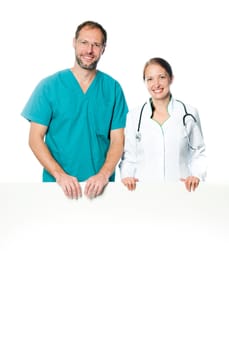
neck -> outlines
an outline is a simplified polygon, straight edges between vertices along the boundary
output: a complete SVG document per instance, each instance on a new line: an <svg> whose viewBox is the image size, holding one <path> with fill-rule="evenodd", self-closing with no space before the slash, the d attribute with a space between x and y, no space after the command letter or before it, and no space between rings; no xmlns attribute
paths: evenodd
<svg viewBox="0 0 229 350"><path fill-rule="evenodd" d="M167 110L168 105L170 101L171 96L169 95L170 96L163 98L165 99L153 99L151 100L153 104L155 110L162 111L166 109Z"/></svg>
<svg viewBox="0 0 229 350"><path fill-rule="evenodd" d="M71 70L76 79L80 85L83 91L85 92L88 88L93 80L95 76L97 71L95 70L89 70L83 69L80 67L76 65L71 69Z"/></svg>
<svg viewBox="0 0 229 350"><path fill-rule="evenodd" d="M90 70L84 69L79 66L75 64L72 68L71 70L77 79L78 80L86 82L87 81L91 81L95 76L97 71L95 70Z"/></svg>

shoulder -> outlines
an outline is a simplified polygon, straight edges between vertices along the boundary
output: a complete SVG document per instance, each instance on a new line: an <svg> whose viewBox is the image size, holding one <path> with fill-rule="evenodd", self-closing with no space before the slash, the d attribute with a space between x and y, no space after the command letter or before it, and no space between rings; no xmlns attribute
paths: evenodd
<svg viewBox="0 0 229 350"><path fill-rule="evenodd" d="M68 69L63 69L65 70L58 71L51 74L45 77L40 80L39 84L45 84L43 85L53 84L51 83L56 82L61 79L67 78L69 75L70 70Z"/></svg>
<svg viewBox="0 0 229 350"><path fill-rule="evenodd" d="M174 110L181 111L185 113L190 113L196 115L198 115L198 109L194 106L190 104L185 101L178 99L172 98L170 102L170 108Z"/></svg>
<svg viewBox="0 0 229 350"><path fill-rule="evenodd" d="M144 110L144 107L145 109L147 104L145 101L142 105L138 105L131 108L128 113L130 116L138 114L140 114L140 112Z"/></svg>
<svg viewBox="0 0 229 350"><path fill-rule="evenodd" d="M139 119L147 116L152 113L150 105L148 101L143 102L143 103L132 108L131 108L127 114L127 122L128 124L132 124L133 123L134 125L139 122Z"/></svg>
<svg viewBox="0 0 229 350"><path fill-rule="evenodd" d="M104 84L116 86L120 88L121 88L121 85L118 80L117 80L110 75L101 71L98 70L97 73L97 78L98 80L103 82Z"/></svg>
<svg viewBox="0 0 229 350"><path fill-rule="evenodd" d="M71 73L69 69L65 69L54 73L47 76L40 80L36 86L34 90L35 93L41 94L45 94L50 97L54 91L61 91L70 84L71 80Z"/></svg>
<svg viewBox="0 0 229 350"><path fill-rule="evenodd" d="M146 113L148 112L152 113L150 102L149 100L142 102L142 104L136 106L130 109L129 114L132 115L138 115L144 112Z"/></svg>

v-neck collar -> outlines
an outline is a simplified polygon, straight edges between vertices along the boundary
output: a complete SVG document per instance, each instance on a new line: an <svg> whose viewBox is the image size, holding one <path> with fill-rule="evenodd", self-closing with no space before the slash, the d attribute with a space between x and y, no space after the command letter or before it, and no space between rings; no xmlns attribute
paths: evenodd
<svg viewBox="0 0 229 350"><path fill-rule="evenodd" d="M94 77L88 87L86 91L84 92L80 85L80 84L74 74L70 68L69 71L69 72L72 78L72 80L75 88L76 85L78 88L84 96L88 95L90 92L90 91L95 84L98 78L99 72L100 71L96 71L96 73Z"/></svg>

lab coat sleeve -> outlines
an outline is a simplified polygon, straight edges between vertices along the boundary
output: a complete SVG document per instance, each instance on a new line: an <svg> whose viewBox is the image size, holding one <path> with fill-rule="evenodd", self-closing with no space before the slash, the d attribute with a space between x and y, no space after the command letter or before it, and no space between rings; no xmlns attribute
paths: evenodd
<svg viewBox="0 0 229 350"><path fill-rule="evenodd" d="M135 113L131 112L130 111L127 115L127 120L125 130L125 137L124 150L121 161L119 165L120 171L120 175L121 179L128 177L135 177L137 158L137 142L136 136L137 128L135 120Z"/></svg>
<svg viewBox="0 0 229 350"><path fill-rule="evenodd" d="M206 149L203 134L200 120L199 115L197 111L195 111L195 115L197 122L194 126L191 132L191 138L192 142L194 147L195 145L195 150L191 150L190 165L190 171L192 175L198 177L201 181L205 181L207 174L207 164Z"/></svg>

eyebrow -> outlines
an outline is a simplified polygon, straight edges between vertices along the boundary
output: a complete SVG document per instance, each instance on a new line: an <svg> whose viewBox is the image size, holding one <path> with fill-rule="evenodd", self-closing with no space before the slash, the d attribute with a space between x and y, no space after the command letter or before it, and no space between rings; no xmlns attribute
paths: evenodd
<svg viewBox="0 0 229 350"><path fill-rule="evenodd" d="M161 73L159 73L154 75L150 75L149 73L149 75L145 75L145 77L152 78L163 75L167 76L169 75L165 72Z"/></svg>

